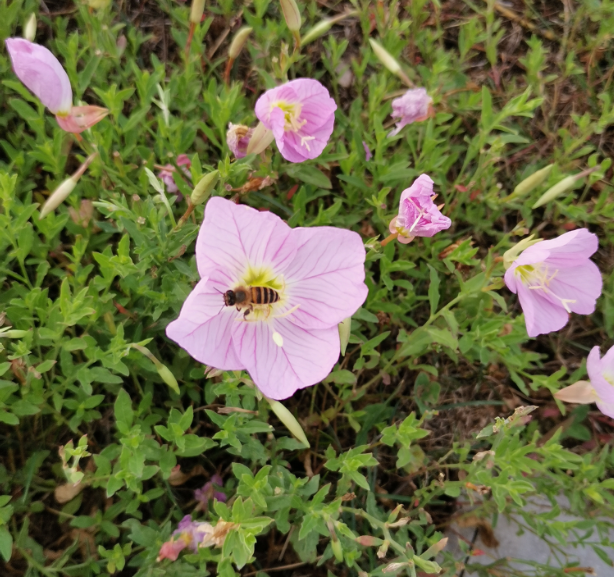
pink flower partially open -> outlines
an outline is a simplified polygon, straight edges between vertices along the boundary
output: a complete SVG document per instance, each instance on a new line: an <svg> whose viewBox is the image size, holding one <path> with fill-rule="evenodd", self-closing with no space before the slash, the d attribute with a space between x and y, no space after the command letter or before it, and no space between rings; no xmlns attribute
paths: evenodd
<svg viewBox="0 0 614 577"><path fill-rule="evenodd" d="M172 193L178 193L178 188L174 180L173 175L175 168L173 165L168 164L158 173L158 177L162 180L165 185L167 192ZM185 154L179 154L176 161L177 166L184 167L182 170L187 177L191 179L191 174L189 170L191 163L190 158Z"/></svg>
<svg viewBox="0 0 614 577"><path fill-rule="evenodd" d="M303 78L294 80L266 92L256 101L255 111L256 115L266 128L273 132L277 145L283 157L290 162L300 162L318 157L326 146L334 128L334 113L337 107L326 88L316 80Z"/></svg>
<svg viewBox="0 0 614 577"><path fill-rule="evenodd" d="M390 232L398 234L398 240L402 243L407 244L415 237L431 237L439 231L448 229L451 225L451 219L443 215L433 201L434 196L433 181L427 174L421 174L410 187L402 192L400 202L398 216L394 217L390 223L389 228Z"/></svg>
<svg viewBox="0 0 614 577"><path fill-rule="evenodd" d="M222 370L247 370L258 387L266 396L278 400L288 398L297 390L317 383L327 376L339 357L340 343L337 325L355 312L365 300L368 290L364 282L365 249L359 235L351 231L329 227L291 228L274 214L235 204L221 197L213 197L206 205L205 218L196 243L196 258L201 279L183 305L178 319L167 325L167 335L200 362ZM225 306L227 291L237 294L239 287L245 287L254 300L271 304L258 304L245 316L248 307ZM267 292L251 291L251 287L261 287Z"/></svg>
<svg viewBox="0 0 614 577"><path fill-rule="evenodd" d="M247 147L252 136L254 129L248 127L243 125L236 125L232 123L229 123L228 129L226 137L228 146L229 148L236 158L242 158L246 156L247 151Z"/></svg>
<svg viewBox="0 0 614 577"><path fill-rule="evenodd" d="M387 136L392 137L399 133L403 127L414 122L425 120L429 116L432 99L427 93L426 88L415 88L407 91L403 96L392 101L392 106L393 110L391 116L398 120L395 129Z"/></svg>
<svg viewBox="0 0 614 577"><path fill-rule="evenodd" d="M54 114L61 128L69 132L79 133L94 125L105 117L108 111L104 108L94 106L72 107L72 91L68 75L56 57L46 48L22 38L9 38L5 40L15 73L24 85Z"/></svg>
<svg viewBox="0 0 614 577"><path fill-rule="evenodd" d="M598 247L598 237L585 229L578 229L562 235L555 239L539 242L524 250L505 273L505 283L513 293L517 293L524 313L528 336L534 337L561 329L568 321L570 312L587 315L594 313L596 300L602 292L602 278L598 267L590 260L590 256L595 253Z"/></svg>

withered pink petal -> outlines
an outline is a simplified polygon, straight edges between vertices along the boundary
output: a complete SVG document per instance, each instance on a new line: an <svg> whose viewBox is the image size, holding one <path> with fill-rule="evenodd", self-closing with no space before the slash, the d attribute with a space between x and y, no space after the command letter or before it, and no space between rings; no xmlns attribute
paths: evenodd
<svg viewBox="0 0 614 577"><path fill-rule="evenodd" d="M56 115L56 119L60 127L67 132L76 133L82 132L96 124L106 117L109 112L106 108L90 105L73 107L68 115Z"/></svg>

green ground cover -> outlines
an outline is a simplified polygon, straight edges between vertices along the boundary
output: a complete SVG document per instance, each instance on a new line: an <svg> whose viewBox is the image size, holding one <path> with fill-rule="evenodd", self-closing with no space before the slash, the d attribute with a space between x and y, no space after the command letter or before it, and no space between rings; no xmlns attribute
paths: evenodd
<svg viewBox="0 0 614 577"><path fill-rule="evenodd" d="M529 562L521 574L502 559L489 568L472 566L475 544L463 542L461 556L438 550L461 501L474 507L461 522L487 534L500 515L512 515L561 558L592 536L598 555L611 565L612 550L606 534L614 511L613 421L591 405L563 405L552 394L586 376L586 355L596 345L605 353L614 339L614 210L611 161L613 142L614 3L610 0L514 1L503 5L490 0L299 2L302 38L324 19L335 19L328 31L298 46L276 0L208 2L187 51L190 6L171 0L65 2L0 0L0 40L19 36L31 13L37 16L36 41L52 50L69 74L75 101L109 108L109 115L78 138L60 129L55 119L17 79L5 48L0 51L0 464L0 560L3 575L34 576L348 575L425 574L495 576L584 574L576 567L556 569ZM292 227L333 226L358 231L366 244L367 300L353 317L347 350L326 380L283 401L303 429L311 448L293 437L244 371L209 371L164 335L199 278L194 252L204 204L181 223L194 183L216 169L220 177L213 194L276 213ZM546 239L584 227L599 236L598 264L605 284L594 315L573 315L563 330L529 339L517 297L505 288L503 254L530 233ZM228 122L255 126L254 102L266 90L299 76L320 80L337 103L334 134L320 157L296 165L283 159L276 147L235 161L225 141ZM403 191L423 172L430 176L452 227L430 238L382 244ZM175 561L156 559L184 514L195 520L230 524L223 545L183 551ZM405 93L407 82L428 89L434 113L392 137L391 100ZM40 220L40 208L51 192L96 151L97 155L65 203ZM191 159L190 174L174 171L179 194L168 193L154 175L184 153ZM244 24L254 28L224 82L231 39ZM193 494L217 473L227 502L198 501ZM368 39L377 40L402 67L395 76L376 55ZM535 209L541 195L566 177L591 171ZM565 495L579 522L556 521L556 496ZM552 500L553 510L538 514L525 512L526 500L538 495ZM512 194L521 181L552 163L544 182Z"/></svg>

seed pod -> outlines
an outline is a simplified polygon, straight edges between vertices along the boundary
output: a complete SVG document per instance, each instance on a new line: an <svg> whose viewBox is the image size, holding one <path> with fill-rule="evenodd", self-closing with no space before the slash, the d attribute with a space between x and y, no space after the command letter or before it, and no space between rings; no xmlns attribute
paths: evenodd
<svg viewBox="0 0 614 577"><path fill-rule="evenodd" d="M208 199L219 179L219 170L215 170L202 177L194 188L190 198L192 205L200 205Z"/></svg>
<svg viewBox="0 0 614 577"><path fill-rule="evenodd" d="M197 24L201 22L204 12L205 4L205 0L193 0L191 7L190 17L189 19L191 23Z"/></svg>
<svg viewBox="0 0 614 577"><path fill-rule="evenodd" d="M296 3L295 0L280 0L282 11L284 15L285 20L289 30L293 32L299 32L302 22L300 12Z"/></svg>
<svg viewBox="0 0 614 577"><path fill-rule="evenodd" d="M292 413L280 402L267 398L271 408L276 415L280 420L292 434L295 438L304 444L306 448L310 448L310 445L302 428Z"/></svg>
<svg viewBox="0 0 614 577"><path fill-rule="evenodd" d="M548 177L555 164L551 164L535 172L526 178L517 185L512 193L508 198L509 199L521 197L527 195L543 183Z"/></svg>
<svg viewBox="0 0 614 577"><path fill-rule="evenodd" d="M321 21L305 33L305 34L301 39L301 47L309 43L323 35L331 29L334 23L333 20L326 19Z"/></svg>
<svg viewBox="0 0 614 577"><path fill-rule="evenodd" d="M349 340L351 329L351 317L348 317L341 322L338 326L338 328L340 339L340 345L342 357L346 355L345 354Z"/></svg>
<svg viewBox="0 0 614 577"><path fill-rule="evenodd" d="M241 27L235 35L233 39L229 48L228 55L230 59L234 60L238 57L244 46L249 36L252 31L252 27Z"/></svg>
<svg viewBox="0 0 614 577"><path fill-rule="evenodd" d="M264 151L274 140L274 135L272 131L266 128L262 122L260 122L255 129L247 147L246 154L258 154Z"/></svg>
<svg viewBox="0 0 614 577"><path fill-rule="evenodd" d="M550 202L566 192L572 189L579 178L579 175L573 175L565 178L547 190L532 207L533 210Z"/></svg>
<svg viewBox="0 0 614 577"><path fill-rule="evenodd" d="M375 54L382 64L392 73L397 75L402 72L401 67L397 60L384 48L376 41L372 39L368 39Z"/></svg>
<svg viewBox="0 0 614 577"><path fill-rule="evenodd" d="M26 22L24 26L23 35L24 38L32 42L35 38L37 29L37 21L36 16L33 12Z"/></svg>

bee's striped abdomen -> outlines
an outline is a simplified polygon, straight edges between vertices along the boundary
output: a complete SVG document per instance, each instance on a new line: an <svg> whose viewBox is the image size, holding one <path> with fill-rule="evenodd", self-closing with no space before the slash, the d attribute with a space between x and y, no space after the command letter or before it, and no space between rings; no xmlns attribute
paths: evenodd
<svg viewBox="0 0 614 577"><path fill-rule="evenodd" d="M271 304L277 302L280 298L279 293L275 290L271 288L267 287L251 287L251 294L253 303L258 305Z"/></svg>

